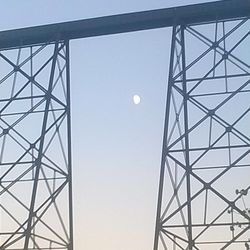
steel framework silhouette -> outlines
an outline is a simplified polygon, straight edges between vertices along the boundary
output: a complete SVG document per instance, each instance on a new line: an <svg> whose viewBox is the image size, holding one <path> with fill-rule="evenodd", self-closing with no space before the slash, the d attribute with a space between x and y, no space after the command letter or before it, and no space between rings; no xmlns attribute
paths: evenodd
<svg viewBox="0 0 250 250"><path fill-rule="evenodd" d="M250 173L250 130L248 125L250 121L250 56L243 52L249 50L250 40L250 21L248 17L236 20L230 20L201 25L178 25L173 28L165 124L158 206L154 249L246 249L250 236L250 211L243 198L248 194L250 187L249 179Z"/></svg>
<svg viewBox="0 0 250 250"><path fill-rule="evenodd" d="M1 73L0 88L1 97L0 104L0 126L1 130L0 139L1 146L0 157L1 174L0 185L0 198L1 226L0 243L1 249L73 249L72 242L72 201L71 178L71 151L69 72L69 48L68 41L51 44L0 52Z"/></svg>
<svg viewBox="0 0 250 250"><path fill-rule="evenodd" d="M118 15L0 32L0 222L0 250L57 249L73 250L73 223L71 138L69 41L74 39L165 27L173 27L165 123L154 244L154 250L201 249L249 249L249 242L250 215L246 197L249 191L250 163L250 131L248 125L250 118L249 96L250 92L250 66L249 47L250 25L249 21L250 5L249 0L229 0L186 6Z"/></svg>

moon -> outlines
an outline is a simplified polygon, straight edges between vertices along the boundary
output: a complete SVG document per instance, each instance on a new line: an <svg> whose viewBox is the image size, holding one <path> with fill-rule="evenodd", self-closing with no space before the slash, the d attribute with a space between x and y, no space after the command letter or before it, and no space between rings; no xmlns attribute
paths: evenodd
<svg viewBox="0 0 250 250"><path fill-rule="evenodd" d="M134 95L133 98L134 105L135 103L136 105L140 103L141 99L139 95Z"/></svg>

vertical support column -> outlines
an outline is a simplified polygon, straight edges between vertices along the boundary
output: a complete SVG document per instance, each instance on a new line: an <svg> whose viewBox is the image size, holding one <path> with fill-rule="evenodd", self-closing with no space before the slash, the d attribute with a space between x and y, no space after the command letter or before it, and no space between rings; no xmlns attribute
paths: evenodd
<svg viewBox="0 0 250 250"><path fill-rule="evenodd" d="M172 38L171 47L169 72L168 83L167 91L166 108L165 114L164 131L163 138L162 153L160 171L160 177L158 193L157 209L155 230L154 243L153 249L156 250L158 249L159 240L162 224L161 218L162 208L163 191L164 185L165 167L166 161L167 139L168 135L170 111L171 94L171 90L173 82L172 80L173 78L173 68L174 62L176 31L177 29L175 25L172 30Z"/></svg>
<svg viewBox="0 0 250 250"><path fill-rule="evenodd" d="M189 144L189 132L188 134L189 127L188 106L188 95L187 91L186 70L186 65L185 44L185 36L184 34L185 28L182 24L180 27L180 32L181 56L182 62L181 60L182 68L182 86L183 92L184 114L184 128L185 140L184 138L185 144L185 165L186 169L187 201L187 210L188 232L188 249L191 250L193 249L192 224L192 216L191 195L191 179L190 181L191 173L190 157L189 152L190 147Z"/></svg>
<svg viewBox="0 0 250 250"><path fill-rule="evenodd" d="M53 57L52 62L51 71L49 80L49 84L45 99L46 99L46 101L44 115L42 123L41 135L40 144L39 142L38 156L36 160L35 161L35 173L33 187L32 193L31 202L29 209L29 214L27 223L27 227L25 233L25 238L24 249L28 249L32 228L34 228L33 224L32 226L33 219L36 215L34 210L35 206L39 179L41 169L42 159L43 155L45 138L46 134L48 118L49 113L49 109L51 101L53 86L55 70L56 63L58 51L58 43L55 44L55 45Z"/></svg>
<svg viewBox="0 0 250 250"><path fill-rule="evenodd" d="M169 147L170 142L169 138L173 135L172 120L174 115L176 124L178 124L179 130L183 130L183 135L181 139L183 154L183 158L185 166L185 171L184 176L186 180L186 216L184 216L184 211L181 210L181 214L183 222L187 228L186 229L186 233L188 249L193 250L192 223L191 189L191 184L190 177L191 169L189 155L189 136L188 129L189 131L188 116L188 100L186 76L185 38L184 32L186 28L182 25L173 27L171 49L169 74L167 95L165 120L163 141L162 154L160 178L157 211L156 228L155 233L154 250L159 250L159 237L163 243L164 242L162 234L164 234L163 222L164 210L162 212L162 203L165 199L163 194L165 190L164 179L167 170L171 175L171 168L169 164L169 154L170 152ZM180 89L178 91L180 95L176 98L175 93L175 76L177 72L179 73L180 85ZM178 185L173 181L172 186L175 198L179 201L177 202L180 203L178 195ZM178 238L176 235L172 235L173 239L174 247L180 246L177 242ZM172 104L174 107L175 114L173 115ZM179 102L179 106L177 109L176 102ZM163 249L167 249L167 245ZM173 197L171 203L174 199Z"/></svg>

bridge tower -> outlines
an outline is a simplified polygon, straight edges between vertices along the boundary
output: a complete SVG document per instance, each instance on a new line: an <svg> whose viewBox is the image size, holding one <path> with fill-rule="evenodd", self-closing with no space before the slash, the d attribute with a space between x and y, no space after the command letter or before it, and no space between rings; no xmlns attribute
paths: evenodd
<svg viewBox="0 0 250 250"><path fill-rule="evenodd" d="M71 154L70 104L69 44L67 40L53 43L7 49L0 52L0 62L1 66L0 77L0 181L0 250L15 249L64 249L73 250L72 211Z"/></svg>
<svg viewBox="0 0 250 250"><path fill-rule="evenodd" d="M250 173L250 60L250 18L228 18L217 22L216 15L214 21L189 24L183 22L173 26L167 95L166 112L161 165L158 203L154 247L154 250L177 250L186 249L190 250L229 249L249 249L250 233L250 211L249 207L250 187L249 181Z"/></svg>

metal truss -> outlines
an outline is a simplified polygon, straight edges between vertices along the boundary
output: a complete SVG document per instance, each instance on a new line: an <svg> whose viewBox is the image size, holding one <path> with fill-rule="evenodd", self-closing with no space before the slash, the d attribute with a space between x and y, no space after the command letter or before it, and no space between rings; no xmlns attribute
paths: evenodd
<svg viewBox="0 0 250 250"><path fill-rule="evenodd" d="M0 246L0 250L57 249L73 250L72 212L71 156L70 108L69 55L69 41L50 44L0 51L0 63L1 67L0 76Z"/></svg>
<svg viewBox="0 0 250 250"><path fill-rule="evenodd" d="M154 250L200 249L204 250L215 249L249 249L250 233L250 201L249 197L250 181L250 60L249 52L250 38L250 21L247 17L243 19L222 21L199 25L178 25L173 27L170 64L163 145L160 178L156 224Z"/></svg>
<svg viewBox="0 0 250 250"><path fill-rule="evenodd" d="M248 207L249 203L250 151L250 110L249 103L250 91L249 22L250 4L248 0L228 0L178 7L101 17L56 24L45 25L0 32L0 250L59 249L73 250L72 193L71 140L69 46L69 40L82 38L169 27L173 27L170 67L158 202L154 246L154 250L179 249L230 249L249 248L250 211Z"/></svg>

